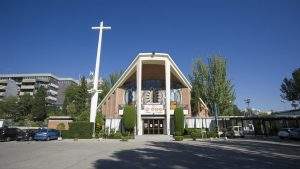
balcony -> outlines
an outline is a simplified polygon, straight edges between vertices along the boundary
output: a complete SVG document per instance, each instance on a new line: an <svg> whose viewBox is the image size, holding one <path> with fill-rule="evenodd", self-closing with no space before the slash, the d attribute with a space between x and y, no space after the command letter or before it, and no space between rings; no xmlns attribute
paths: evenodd
<svg viewBox="0 0 300 169"><path fill-rule="evenodd" d="M0 90L5 90L6 88L6 86L2 85L0 85Z"/></svg>
<svg viewBox="0 0 300 169"><path fill-rule="evenodd" d="M56 100L58 99L52 96L48 96L47 95L46 100L54 101L58 101Z"/></svg>
<svg viewBox="0 0 300 169"><path fill-rule="evenodd" d="M49 83L49 86L57 89L58 87L59 89L59 86L53 83Z"/></svg>
<svg viewBox="0 0 300 169"><path fill-rule="evenodd" d="M48 94L55 96L59 93L58 92L50 89L46 92L48 92Z"/></svg>
<svg viewBox="0 0 300 169"><path fill-rule="evenodd" d="M35 83L36 81L36 79L24 79L23 78L22 83Z"/></svg>
<svg viewBox="0 0 300 169"><path fill-rule="evenodd" d="M34 90L35 88L35 86L33 85L22 85L21 87L21 91L22 89L27 90Z"/></svg>
<svg viewBox="0 0 300 169"><path fill-rule="evenodd" d="M8 80L4 79L2 80L0 80L0 84L7 84L8 82Z"/></svg>
<svg viewBox="0 0 300 169"><path fill-rule="evenodd" d="M25 94L29 94L29 95L33 96L33 92L20 92L19 95L21 96Z"/></svg>

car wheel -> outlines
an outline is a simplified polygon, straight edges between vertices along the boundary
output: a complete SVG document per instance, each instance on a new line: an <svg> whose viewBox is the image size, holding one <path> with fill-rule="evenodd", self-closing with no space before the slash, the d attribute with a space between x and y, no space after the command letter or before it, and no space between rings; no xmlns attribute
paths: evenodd
<svg viewBox="0 0 300 169"><path fill-rule="evenodd" d="M50 141L50 137L46 137L48 138L45 140Z"/></svg>
<svg viewBox="0 0 300 169"><path fill-rule="evenodd" d="M8 142L12 139L9 137L8 137L6 138L6 142Z"/></svg>
<svg viewBox="0 0 300 169"><path fill-rule="evenodd" d="M28 141L32 141L33 139L34 138L30 137L29 136Z"/></svg>

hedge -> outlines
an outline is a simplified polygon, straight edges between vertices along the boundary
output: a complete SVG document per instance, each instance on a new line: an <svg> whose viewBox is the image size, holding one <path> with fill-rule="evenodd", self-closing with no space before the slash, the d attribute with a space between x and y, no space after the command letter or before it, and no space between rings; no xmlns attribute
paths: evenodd
<svg viewBox="0 0 300 169"><path fill-rule="evenodd" d="M62 132L62 137L65 138L73 138L86 139L90 139L92 138L93 130L93 123L87 122L71 122L73 123L69 123L69 130L63 131Z"/></svg>
<svg viewBox="0 0 300 169"><path fill-rule="evenodd" d="M137 119L136 111L135 107L128 105L127 104L124 108L124 113L122 118L122 122L124 126L125 130L131 133L132 133L136 124L136 117Z"/></svg>
<svg viewBox="0 0 300 169"><path fill-rule="evenodd" d="M174 117L175 131L176 133L180 133L180 135L183 135L184 129L184 118L183 109L181 106L180 108L176 108L174 113Z"/></svg>

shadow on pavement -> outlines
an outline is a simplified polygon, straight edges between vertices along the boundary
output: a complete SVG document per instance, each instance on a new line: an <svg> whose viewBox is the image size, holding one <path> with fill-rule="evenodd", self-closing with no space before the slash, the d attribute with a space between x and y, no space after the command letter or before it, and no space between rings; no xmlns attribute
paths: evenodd
<svg viewBox="0 0 300 169"><path fill-rule="evenodd" d="M95 162L94 167L97 169L135 169L139 168L148 169L208 169L248 169L252 168L267 169L282 169L295 168L299 167L299 159L292 159L273 156L260 155L259 153L255 154L248 154L238 149L225 149L219 146L220 143L216 144L203 144L201 143L194 145L184 143L168 142L150 142L145 148L141 148L129 150L124 150L116 152L111 156L111 159L100 159ZM242 149L247 149L247 146Z"/></svg>

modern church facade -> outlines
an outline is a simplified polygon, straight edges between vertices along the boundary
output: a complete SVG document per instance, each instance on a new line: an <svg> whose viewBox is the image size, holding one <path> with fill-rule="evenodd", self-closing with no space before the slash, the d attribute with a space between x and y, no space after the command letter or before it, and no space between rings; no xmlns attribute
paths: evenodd
<svg viewBox="0 0 300 169"><path fill-rule="evenodd" d="M183 107L185 116L190 118L192 114L190 101L191 99L191 89L192 87L190 83L169 55L162 53L140 53L132 62L109 92L100 103L98 107L104 115L106 119L105 127L111 129L118 130L122 130L121 121L123 113L123 109L125 105L132 105L136 107L137 113L136 135L151 134L165 134L169 135L173 133L174 127L173 117L175 108L178 107ZM198 115L207 116L208 113L208 109L204 109L200 112L197 112Z"/></svg>

